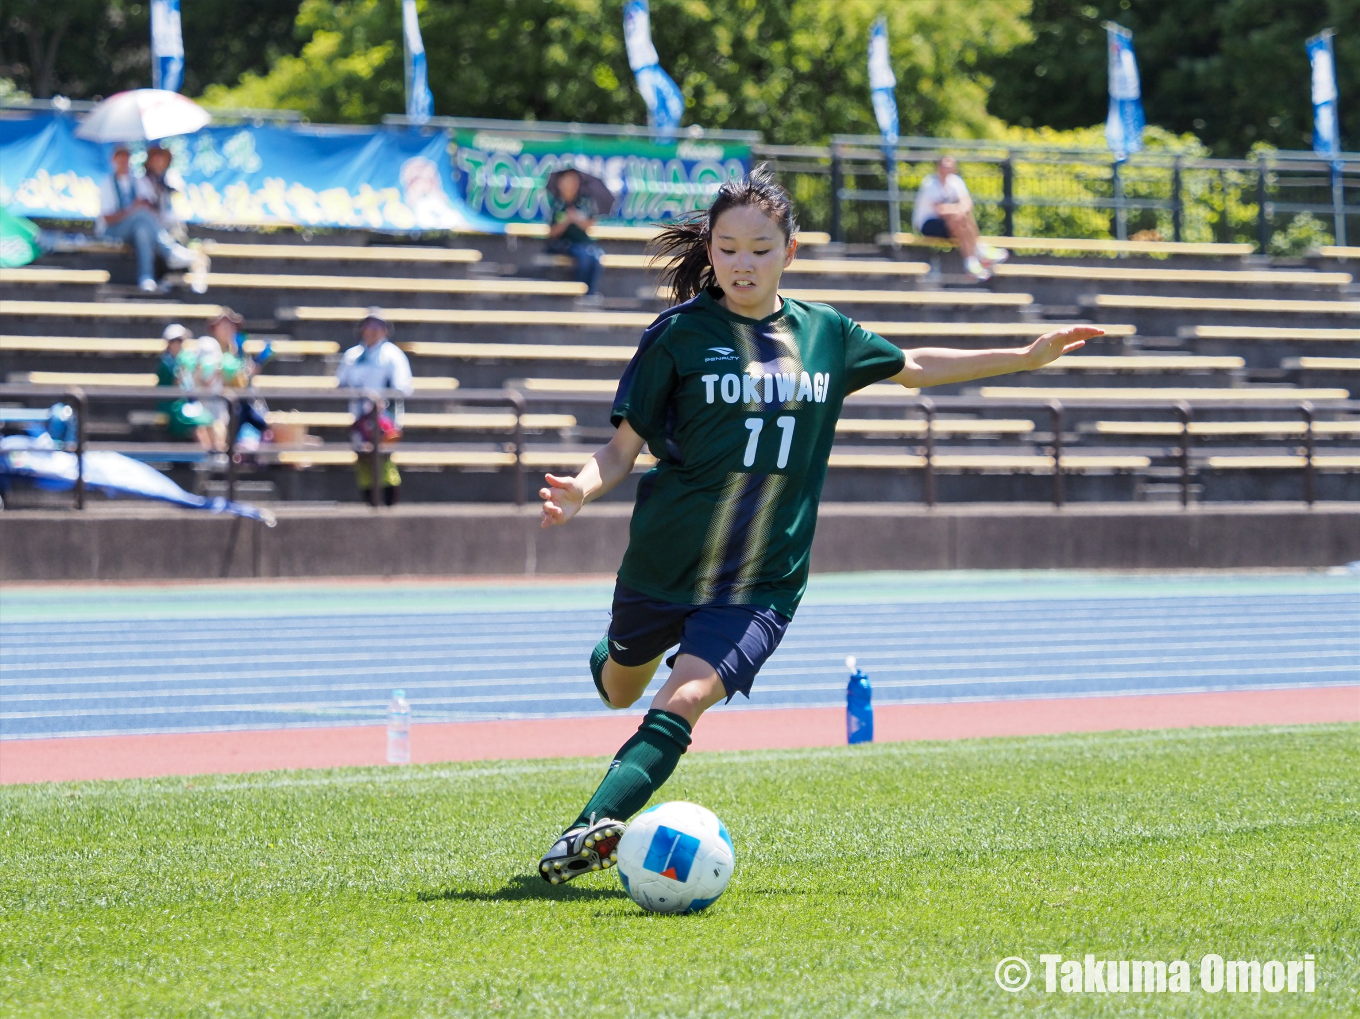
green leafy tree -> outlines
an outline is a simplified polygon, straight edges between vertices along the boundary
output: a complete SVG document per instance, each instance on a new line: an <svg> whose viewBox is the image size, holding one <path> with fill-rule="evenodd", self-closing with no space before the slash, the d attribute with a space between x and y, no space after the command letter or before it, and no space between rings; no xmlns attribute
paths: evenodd
<svg viewBox="0 0 1360 1019"><path fill-rule="evenodd" d="M1025 40L1028 0L916 0L910 3L864 0L652 0L653 36L663 64L687 94L687 122L714 128L757 129L773 142L800 143L823 141L833 133L876 133L868 95L866 59L868 25L880 11L888 16L903 133L949 132L970 136L996 135L1002 126L985 111L989 79L979 70L981 59ZM643 123L646 113L628 66L622 38L622 0L428 0L420 10L436 112L462 116L614 123ZM404 108L399 12L395 2L304 0L295 27L304 44L297 56L281 56L266 74L246 74L234 87L210 87L203 100L221 106L273 106L300 110L315 120L370 122Z"/></svg>
<svg viewBox="0 0 1360 1019"><path fill-rule="evenodd" d="M0 73L15 80L17 86L43 98L59 93L74 98L94 98L151 84L149 26L149 2L126 0L0 0ZM235 81L248 71L264 72L278 56L296 52L301 45L292 35L298 0L184 0L181 15L186 64L184 92L195 95L214 82Z"/></svg>
<svg viewBox="0 0 1360 1019"><path fill-rule="evenodd" d="M1071 129L1102 120L1107 106L1107 62L1103 20L1114 20L1134 31L1147 119L1177 133L1196 132L1217 156L1241 156L1262 140L1282 149L1310 149L1312 121L1309 69L1303 41L1325 27L1334 27L1343 145L1354 150L1360 139L1360 0L1200 0L1177 3L1161 0L1035 0L1029 21L1033 39L1006 52L986 54L978 65L995 79L988 111L1013 124Z"/></svg>

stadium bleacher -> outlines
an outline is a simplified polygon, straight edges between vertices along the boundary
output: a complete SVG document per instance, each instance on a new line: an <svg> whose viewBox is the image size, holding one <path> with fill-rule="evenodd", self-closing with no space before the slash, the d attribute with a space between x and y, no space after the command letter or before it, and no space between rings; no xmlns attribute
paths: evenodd
<svg viewBox="0 0 1360 1019"><path fill-rule="evenodd" d="M900 387L883 383L853 396L837 431L826 495L835 500L920 499L927 449L941 499L1042 499L1057 468L1072 499L1166 499L1180 470L1192 469L1198 499L1267 497L1312 449L1320 497L1356 497L1360 414L1327 409L1350 396L1360 359L1348 356L1360 332L1349 324L1360 308L1342 252L1326 254L1310 268L1243 260L1244 246L999 238L1017 254L985 285L946 275L936 262L906 259L891 246L845 252L823 236L806 235L784 293L834 305L898 344L980 346L1021 343L1064 322L1095 321L1107 335L1031 376L948 387L926 393L940 405L929 413ZM224 304L245 313L249 351L270 342L275 356L256 383L284 440L245 454L237 471L282 498L353 500L348 413L334 389L333 370L368 305L381 304L412 364L417 386L396 453L413 499L480 500L508 498L513 467L572 469L608 434L607 404L640 333L666 304L646 257L647 228L604 228L606 298L587 307L560 257L543 255L536 227L517 227L506 237L456 236L447 245L403 244L357 232L310 241L277 235L221 234L203 239L212 264L202 296L180 286L172 294L140 298L124 282L126 256L97 250L47 256L34 266L0 272L0 371L5 381L82 388L92 395L90 443L128 450L199 489L221 474L222 460L168 440L153 400L98 397L102 390L151 385L163 326L179 320L197 332ZM506 387L520 393L528 408L518 422L525 443L516 453L514 408L474 406L458 397ZM932 248L919 238L901 237L898 244ZM1311 422L1299 409L1311 400Z"/></svg>

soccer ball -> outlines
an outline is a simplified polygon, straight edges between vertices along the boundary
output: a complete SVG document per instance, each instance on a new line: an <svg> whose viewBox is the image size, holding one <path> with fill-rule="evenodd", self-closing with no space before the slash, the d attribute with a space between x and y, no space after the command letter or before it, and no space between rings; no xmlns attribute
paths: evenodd
<svg viewBox="0 0 1360 1019"><path fill-rule="evenodd" d="M695 913L709 906L725 891L734 870L735 858L732 841L723 823L708 809L686 801L672 801L649 808L630 823L617 846L617 872L626 891L640 907L658 913Z"/></svg>

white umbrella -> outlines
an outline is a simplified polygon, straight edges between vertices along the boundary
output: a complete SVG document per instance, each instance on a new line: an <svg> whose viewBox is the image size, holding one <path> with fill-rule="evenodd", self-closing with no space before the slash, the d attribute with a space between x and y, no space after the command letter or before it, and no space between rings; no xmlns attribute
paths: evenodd
<svg viewBox="0 0 1360 1019"><path fill-rule="evenodd" d="M76 131L78 137L98 142L117 142L146 141L196 132L211 121L210 114L191 100L175 92L157 89L139 89L114 94L94 107Z"/></svg>

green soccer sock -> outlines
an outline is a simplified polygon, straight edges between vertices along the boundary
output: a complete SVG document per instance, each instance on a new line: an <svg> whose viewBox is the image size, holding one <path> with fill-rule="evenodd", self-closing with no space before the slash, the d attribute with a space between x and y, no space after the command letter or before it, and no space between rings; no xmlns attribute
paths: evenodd
<svg viewBox="0 0 1360 1019"><path fill-rule="evenodd" d="M691 742L691 726L682 716L665 710L653 709L648 711L637 732L620 748L605 777L577 819L568 830L589 825L592 821L604 818L626 820L643 807L651 796L669 777Z"/></svg>

